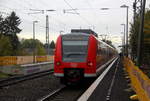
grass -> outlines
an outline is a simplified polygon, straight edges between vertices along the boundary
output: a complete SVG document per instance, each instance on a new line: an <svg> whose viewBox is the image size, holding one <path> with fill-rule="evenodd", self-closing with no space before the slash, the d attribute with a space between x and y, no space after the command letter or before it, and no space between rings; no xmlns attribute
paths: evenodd
<svg viewBox="0 0 150 101"><path fill-rule="evenodd" d="M10 75L8 75L4 73L0 72L0 78L5 78L9 76Z"/></svg>

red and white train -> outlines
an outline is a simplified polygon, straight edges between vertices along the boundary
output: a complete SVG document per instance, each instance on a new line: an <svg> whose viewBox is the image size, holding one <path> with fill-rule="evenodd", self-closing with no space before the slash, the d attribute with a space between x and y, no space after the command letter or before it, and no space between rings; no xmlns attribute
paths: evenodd
<svg viewBox="0 0 150 101"><path fill-rule="evenodd" d="M91 34L77 33L69 33L71 34L60 35L57 40L56 44L54 60L54 75L58 77L60 77L61 81L63 81L63 83L75 83L83 79L84 78L96 77L98 74L102 69L102 65L106 64L107 63L115 57L116 57L117 53L116 49L107 44L102 41L98 40L95 36Z"/></svg>

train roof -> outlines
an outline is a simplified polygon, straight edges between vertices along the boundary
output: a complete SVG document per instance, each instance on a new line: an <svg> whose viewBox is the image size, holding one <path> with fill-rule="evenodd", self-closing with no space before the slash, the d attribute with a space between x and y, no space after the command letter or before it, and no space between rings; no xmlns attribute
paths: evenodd
<svg viewBox="0 0 150 101"><path fill-rule="evenodd" d="M97 37L98 37L98 34L92 30L90 29L71 29L71 33L79 33L92 34Z"/></svg>
<svg viewBox="0 0 150 101"><path fill-rule="evenodd" d="M61 35L63 36L67 36L74 35L72 36L76 35L89 36L91 35L89 34L88 34L80 32L73 32L65 34Z"/></svg>

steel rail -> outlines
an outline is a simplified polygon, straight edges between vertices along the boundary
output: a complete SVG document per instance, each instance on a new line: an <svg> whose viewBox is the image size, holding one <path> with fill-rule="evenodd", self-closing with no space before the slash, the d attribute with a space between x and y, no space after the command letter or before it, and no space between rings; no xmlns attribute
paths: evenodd
<svg viewBox="0 0 150 101"><path fill-rule="evenodd" d="M47 95L36 101L46 101L50 98L56 95L65 88L67 87L65 85L61 87L52 92L51 92Z"/></svg>
<svg viewBox="0 0 150 101"><path fill-rule="evenodd" d="M53 70L46 70L44 71L38 72L26 75L22 76L11 77L7 79L0 80L0 88L3 87L8 86L19 83L23 81L24 81L36 78L40 77L53 73Z"/></svg>

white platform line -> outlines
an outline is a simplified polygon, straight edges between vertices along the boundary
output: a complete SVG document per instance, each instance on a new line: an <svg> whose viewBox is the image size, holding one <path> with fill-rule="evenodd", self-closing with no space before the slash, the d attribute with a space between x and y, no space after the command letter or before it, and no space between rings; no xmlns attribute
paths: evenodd
<svg viewBox="0 0 150 101"><path fill-rule="evenodd" d="M118 60L115 70L115 74L114 72L113 78L111 82L111 84L108 91L106 98L106 101L110 101L110 98L112 90L115 80L118 68L119 64L119 62Z"/></svg>
<svg viewBox="0 0 150 101"><path fill-rule="evenodd" d="M86 93L83 93L79 99L76 101L87 101L88 99L94 91L98 85L102 80L107 73L115 62L118 58L118 56L107 68L96 80L85 92Z"/></svg>

